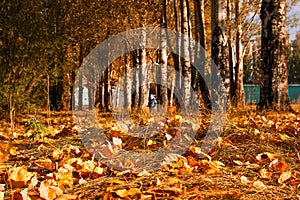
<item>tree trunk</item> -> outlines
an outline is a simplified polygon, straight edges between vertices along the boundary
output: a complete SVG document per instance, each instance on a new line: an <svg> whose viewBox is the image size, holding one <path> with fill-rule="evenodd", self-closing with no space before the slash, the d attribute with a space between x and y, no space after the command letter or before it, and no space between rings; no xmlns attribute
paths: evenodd
<svg viewBox="0 0 300 200"><path fill-rule="evenodd" d="M185 0L180 0L181 14L181 26L182 32L184 36L181 39L182 60L182 64L183 82L183 89L182 87L183 95L183 103L184 109L187 109L190 104L191 92L191 66L190 61L189 42L188 37L187 37L189 33L188 24L188 14L187 5Z"/></svg>
<svg viewBox="0 0 300 200"><path fill-rule="evenodd" d="M168 60L167 51L167 36L166 29L162 29L161 32L161 42L160 61L160 72L161 78L160 82L161 82L160 90L160 94L161 104L164 109L167 110L168 102L167 82L168 78L167 64ZM163 10L161 18L161 25L163 28L167 28L167 24L166 19L167 21L166 14L166 0L163 0Z"/></svg>
<svg viewBox="0 0 300 200"><path fill-rule="evenodd" d="M242 37L242 28L240 16L240 11L241 1L237 0L235 2L235 8L236 24L237 28L236 33L236 56L235 75L235 93L234 104L239 107L244 106L245 102L244 90L243 81L243 74L244 70L243 61L243 55L242 40L241 35Z"/></svg>
<svg viewBox="0 0 300 200"><path fill-rule="evenodd" d="M260 101L258 105L258 110L267 109L271 109L279 111L290 111L291 109L290 103L288 95L288 72L286 54L287 43L286 39L287 35L286 28L286 0L262 0L261 11L262 31L261 46L262 72L260 90Z"/></svg>
<svg viewBox="0 0 300 200"><path fill-rule="evenodd" d="M139 63L140 67L139 74L140 87L139 94L139 107L142 109L146 108L148 105L149 88L148 83L148 72L146 60L146 47L145 49L146 43L146 32L143 32L143 36L142 47L140 50L139 57Z"/></svg>
<svg viewBox="0 0 300 200"><path fill-rule="evenodd" d="M135 109L137 109L139 104L139 84L139 69L138 58L138 51L134 51L133 53L132 51L133 63L133 78L132 85L133 89L132 98L132 107Z"/></svg>
<svg viewBox="0 0 300 200"><path fill-rule="evenodd" d="M180 65L180 57L179 55L172 53L174 61L175 69L177 71L176 76L176 87L179 91L180 90L182 85L181 80L182 69ZM178 16L178 11L177 0L174 0L174 9L175 27L175 31L178 32L179 32L180 28L180 18ZM178 52L179 54L181 43L181 39L179 36L176 40L176 52Z"/></svg>
<svg viewBox="0 0 300 200"><path fill-rule="evenodd" d="M224 84L227 100L227 107L230 107L230 81L229 58L229 52L227 31L226 29L227 11L226 7L227 5L226 1L220 0L212 0L212 13L211 11L212 19L212 31L213 29L212 38L212 58L220 73ZM213 68L213 76L216 76L217 72L214 71L214 66ZM218 88L219 86L214 85L213 88Z"/></svg>
<svg viewBox="0 0 300 200"><path fill-rule="evenodd" d="M131 106L131 86L132 88L130 69L130 65L129 54L125 54L125 61L124 59L125 65L125 72L124 89L124 108L128 110L130 110Z"/></svg>
<svg viewBox="0 0 300 200"><path fill-rule="evenodd" d="M79 72L79 76L78 87L78 110L82 110L83 108L83 88L82 84L83 86L82 79L83 79L82 74L83 73Z"/></svg>
<svg viewBox="0 0 300 200"><path fill-rule="evenodd" d="M195 40L197 41L195 49L196 49L195 59L201 60L197 62L200 63L200 69L197 69L201 71L200 72L196 72L196 77L194 78L198 81L196 81L195 89L197 94L198 94L199 98L202 98L205 108L210 110L211 108L211 103L207 86L202 76L205 76L206 55L205 48L205 42L206 44L205 38L204 17L204 1L202 0L194 0L195 24Z"/></svg>

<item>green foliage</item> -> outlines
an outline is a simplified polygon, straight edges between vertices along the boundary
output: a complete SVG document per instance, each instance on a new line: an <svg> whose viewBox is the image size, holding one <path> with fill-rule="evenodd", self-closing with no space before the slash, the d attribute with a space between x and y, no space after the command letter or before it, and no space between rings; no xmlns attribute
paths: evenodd
<svg viewBox="0 0 300 200"><path fill-rule="evenodd" d="M289 83L292 84L300 84L300 32L298 32L296 36L296 39L289 44L289 49L288 47L289 53L288 61L289 73Z"/></svg>
<svg viewBox="0 0 300 200"><path fill-rule="evenodd" d="M46 135L48 135L50 131L49 130L45 125L39 122L38 117L34 116L28 120L26 124L27 126L27 132L29 132L30 130L29 138L32 140L40 139Z"/></svg>

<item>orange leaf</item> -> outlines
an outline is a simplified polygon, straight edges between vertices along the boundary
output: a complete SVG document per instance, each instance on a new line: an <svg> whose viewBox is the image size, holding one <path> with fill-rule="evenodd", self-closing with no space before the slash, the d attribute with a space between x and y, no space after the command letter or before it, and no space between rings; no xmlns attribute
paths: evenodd
<svg viewBox="0 0 300 200"><path fill-rule="evenodd" d="M36 160L35 162L39 170L40 169L44 169L51 170L55 169L55 165L51 160L47 158L48 159L44 159Z"/></svg>
<svg viewBox="0 0 300 200"><path fill-rule="evenodd" d="M124 189L120 189L115 192L119 197L124 198L130 196L131 196L131 197L136 195L136 194L140 193L140 190L137 188L131 188L128 190Z"/></svg>
<svg viewBox="0 0 300 200"><path fill-rule="evenodd" d="M32 172L28 172L26 167L24 166L20 167L16 167L11 169L10 170L8 173L8 182L9 182L11 187L14 188L21 187L25 186L36 173Z"/></svg>

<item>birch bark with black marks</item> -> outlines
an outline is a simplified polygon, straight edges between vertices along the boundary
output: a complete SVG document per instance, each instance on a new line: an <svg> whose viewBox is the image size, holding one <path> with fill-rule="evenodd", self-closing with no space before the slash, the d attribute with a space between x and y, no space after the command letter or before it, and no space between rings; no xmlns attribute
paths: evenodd
<svg viewBox="0 0 300 200"><path fill-rule="evenodd" d="M258 110L267 109L271 109L281 111L292 111L288 95L288 72L286 51L287 45L286 15L286 0L263 0L261 6L261 22L262 26L261 45L262 72L261 76L260 95L260 101L258 105Z"/></svg>

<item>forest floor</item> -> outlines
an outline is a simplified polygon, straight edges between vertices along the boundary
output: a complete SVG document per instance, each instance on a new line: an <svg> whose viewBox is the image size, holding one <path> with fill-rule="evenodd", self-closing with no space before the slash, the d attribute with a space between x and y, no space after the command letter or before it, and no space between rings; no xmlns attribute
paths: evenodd
<svg viewBox="0 0 300 200"><path fill-rule="evenodd" d="M78 127L74 125L74 120L71 112L52 113L51 118L47 118L45 114L33 115L23 118L17 118L12 132L10 123L6 120L0 120L0 199L130 199L300 199L300 105L292 105L299 114L291 113L258 112L252 107L248 107L243 110L236 110L226 114L226 121L221 134L213 141L209 141L212 148L207 156L200 147L209 123L209 119L204 119L192 130L198 130L193 142L183 155L172 153L163 156L159 167L142 170L143 166L135 167L136 161L129 156L120 158L115 155L118 150L122 149L128 152L147 153L165 147L173 140L178 140L180 134L177 127L185 126L180 115L174 114L155 126L159 126L157 133L146 139L129 136L128 132L136 129L129 124L116 124L111 116L99 115L99 120L106 136L112 143L103 143L99 138L92 138L92 129L86 132L86 136L93 139L87 141L78 132ZM146 120L139 116L133 116L133 122L141 124L153 123L151 117ZM102 151L102 157L106 158L106 163L99 160L90 152L98 149ZM117 170L110 166L107 161L117 158L113 166L119 165ZM85 148L90 143L89 149Z"/></svg>

